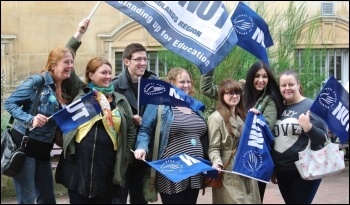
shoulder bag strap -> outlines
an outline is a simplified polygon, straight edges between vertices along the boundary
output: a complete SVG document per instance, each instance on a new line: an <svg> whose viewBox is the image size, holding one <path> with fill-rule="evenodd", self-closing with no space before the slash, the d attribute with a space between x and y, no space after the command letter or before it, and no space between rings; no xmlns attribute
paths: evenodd
<svg viewBox="0 0 350 205"><path fill-rule="evenodd" d="M233 149L231 153L230 157L226 162L223 167L223 170L227 170L226 169L230 161L235 153L237 149L237 147Z"/></svg>
<svg viewBox="0 0 350 205"><path fill-rule="evenodd" d="M154 139L154 145L153 150L152 161L155 160L157 160L158 151L159 147L160 129L161 125L161 116L164 105L159 105L158 108L157 122ZM155 179L155 175L156 173L155 169L151 168L150 182L153 183Z"/></svg>
<svg viewBox="0 0 350 205"><path fill-rule="evenodd" d="M37 108L39 104L40 98L40 96L42 92L45 82L45 80L43 76L41 75L39 75L42 79L38 90L36 94L36 97L31 110L31 115L33 115L34 116L37 112ZM22 139L21 147L25 146L28 139L29 132L29 128L26 128L25 134L23 138Z"/></svg>

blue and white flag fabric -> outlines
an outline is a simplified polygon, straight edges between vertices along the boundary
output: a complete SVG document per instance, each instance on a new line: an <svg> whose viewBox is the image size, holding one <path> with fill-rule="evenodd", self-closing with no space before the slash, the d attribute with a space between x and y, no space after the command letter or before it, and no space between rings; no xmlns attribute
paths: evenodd
<svg viewBox="0 0 350 205"><path fill-rule="evenodd" d="M163 175L173 182L176 183L195 175L200 173L203 172L211 171L218 172L217 170L211 167L211 166L196 158L186 154L179 154L168 158L149 162L146 161L146 163Z"/></svg>
<svg viewBox="0 0 350 205"><path fill-rule="evenodd" d="M312 105L310 111L317 115L325 121L331 131L339 138L340 142L344 144L348 141L349 137L349 94L341 84L332 76L327 80L327 81L316 99Z"/></svg>
<svg viewBox="0 0 350 205"><path fill-rule="evenodd" d="M140 85L140 97L139 95L140 106L148 104L162 105L161 104L176 106L174 105L190 107L192 110L196 111L200 110L203 112L205 109L205 105L201 102L192 97L184 92L178 88L164 81L155 79L147 79L141 78Z"/></svg>
<svg viewBox="0 0 350 205"><path fill-rule="evenodd" d="M237 36L238 40L237 45L243 49L249 52L262 61L269 64L268 55L266 49L274 44L267 24L262 17L261 17L248 6L242 2L239 2L231 17L231 20Z"/></svg>
<svg viewBox="0 0 350 205"><path fill-rule="evenodd" d="M101 109L100 106L97 101L93 92L89 92L89 93L85 95L81 98L73 102L57 112L52 116L63 133L64 134L65 134L74 129L75 129L81 125L94 117L100 113L101 113Z"/></svg>
<svg viewBox="0 0 350 205"><path fill-rule="evenodd" d="M132 18L146 28L150 34L154 38L169 50L194 63L200 70L203 75L215 68L227 55L235 45L237 41L237 37L235 33L227 11L222 1L107 1L105 2Z"/></svg>
<svg viewBox="0 0 350 205"><path fill-rule="evenodd" d="M274 168L274 164L270 152L272 144L274 138L262 114L255 115L253 112L249 111L247 116L236 154L235 159L233 166L233 172L240 175L257 180L263 182L267 183L270 181Z"/></svg>

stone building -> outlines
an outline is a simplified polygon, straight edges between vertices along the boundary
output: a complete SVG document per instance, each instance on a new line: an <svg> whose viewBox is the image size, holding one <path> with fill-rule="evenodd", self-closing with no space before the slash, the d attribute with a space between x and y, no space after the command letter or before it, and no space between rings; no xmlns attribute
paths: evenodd
<svg viewBox="0 0 350 205"><path fill-rule="evenodd" d="M12 90L30 75L38 73L45 65L48 54L52 48L60 45L64 46L69 39L75 32L78 24L83 18L88 16L98 2L95 1L1 1L1 69L2 75L6 76L6 88ZM118 74L123 68L121 56L125 46L133 42L141 43L147 48L149 57L149 70L163 77L167 72L166 64L160 63L157 52L164 47L152 37L145 28L127 16L105 2L101 2L93 16L88 30L82 39L83 44L79 48L75 62L75 68L78 75L82 77L88 60L96 56L103 56L113 62L113 74ZM326 49L326 53L323 59L324 63L321 70L335 76L344 85L348 82L349 56L349 1L315 1L306 3L307 12L312 16L318 15L319 20L316 26L318 35L313 48L318 49ZM274 2L265 2L267 11L272 14L276 11L286 9L290 1ZM305 47L304 42L300 41L295 56L302 55L302 51ZM228 11L232 11L237 2L224 2ZM243 1L253 9L257 2L251 1ZM310 25L301 25L306 32ZM302 2L295 2L297 6Z"/></svg>

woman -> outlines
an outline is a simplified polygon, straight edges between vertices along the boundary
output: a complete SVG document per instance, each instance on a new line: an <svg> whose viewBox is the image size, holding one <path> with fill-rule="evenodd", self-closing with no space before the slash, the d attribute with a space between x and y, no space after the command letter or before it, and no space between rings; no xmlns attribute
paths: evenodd
<svg viewBox="0 0 350 205"><path fill-rule="evenodd" d="M272 132L278 115L279 117L282 113L283 109L283 99L279 91L279 87L268 65L261 61L259 61L252 65L248 71L245 82L244 91L244 106L246 110L251 110L257 114L257 113L261 112L269 126L269 127ZM258 181L260 197L261 197L261 202L262 204L266 187L266 183Z"/></svg>
<svg viewBox="0 0 350 205"><path fill-rule="evenodd" d="M201 141L207 141L207 125L200 110L193 110L187 107L165 105L162 114L160 133L160 142L158 155L158 159L164 159L179 154L187 154L191 156L203 158L205 154L203 148ZM199 192L202 186L202 182L203 178L202 174L198 174L176 183L174 183L162 175L158 173L156 175L156 187L160 194L163 204L196 204ZM148 104L144 113L142 123L137 138L135 154L135 158L145 160L146 156L152 146L151 143L154 134L157 121L157 115L158 105ZM184 68L172 68L168 74L166 81L180 89L188 95L194 95L193 80L189 73Z"/></svg>
<svg viewBox="0 0 350 205"><path fill-rule="evenodd" d="M111 84L112 66L105 58L97 57L90 60L87 65L85 73L85 80L88 86L79 93L76 99L80 98L92 91L96 94L96 98L103 113L96 116L76 129L68 133L64 137L63 152L64 160L60 160L57 168L58 176L58 182L63 184L68 190L69 198L71 204L95 204L102 203L111 204L121 186L125 186L125 172L133 156L130 150L134 148L136 133L136 128L133 121L131 108L124 96L114 91L114 86Z"/></svg>
<svg viewBox="0 0 350 205"><path fill-rule="evenodd" d="M70 79L70 76L73 69L74 55L72 51L66 48L57 47L50 52L48 58L45 68L41 74L43 78L38 75L34 75L25 80L5 101L5 108L16 120L11 133L16 144L19 146L27 127L35 128L29 132L29 140L25 148L25 152L27 156L23 168L19 173L13 177L16 193L18 204L55 204L56 202L54 193L53 178L50 159L50 152L53 147L55 135L59 130L55 121L49 118L53 114L72 101L70 90L79 89L79 85L74 86L66 81ZM35 116L30 115L38 89L42 83L44 79L44 84L39 103Z"/></svg>
<svg viewBox="0 0 350 205"><path fill-rule="evenodd" d="M286 204L311 204L314 197L321 182L321 179L309 181L302 179L296 167L294 162L299 160L298 153L306 148L309 140L311 140L311 149L317 150L323 147L326 140L328 127L323 120L310 112L309 109L313 103L312 99L304 97L301 93L301 87L298 75L294 70L287 70L282 72L279 78L279 85L280 91L284 99L284 110L276 122L274 132L276 138L275 139L274 147L272 150L272 155L275 166L275 176L271 179L272 183L277 183L283 198Z"/></svg>
<svg viewBox="0 0 350 205"><path fill-rule="evenodd" d="M223 169L224 164L228 161L228 164L226 168L227 171L232 171L232 167L234 163L235 155L233 155L233 160L229 160L233 150L237 149L239 139L241 135L242 127L246 117L246 112L243 105L243 101L241 100L242 88L240 83L231 79L226 79L221 84L218 91L218 99L216 109L208 118L209 148L209 157L213 167L220 171ZM223 176L223 186L220 188L212 188L213 204L260 204L260 198L257 181L249 178L234 174L221 173Z"/></svg>

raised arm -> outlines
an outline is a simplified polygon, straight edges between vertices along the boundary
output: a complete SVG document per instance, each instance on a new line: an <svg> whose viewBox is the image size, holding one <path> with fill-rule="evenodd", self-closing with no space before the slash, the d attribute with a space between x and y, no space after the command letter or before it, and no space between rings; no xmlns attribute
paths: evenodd
<svg viewBox="0 0 350 205"><path fill-rule="evenodd" d="M213 70L209 72L206 74L201 75L200 84L200 91L206 96L215 99L217 99L218 91L218 86L213 84L213 82L214 68Z"/></svg>
<svg viewBox="0 0 350 205"><path fill-rule="evenodd" d="M81 40L83 35L84 35L88 28L90 21L88 18L84 18L79 24L76 32L75 33L68 42L67 41L66 47L71 49L76 53L81 44Z"/></svg>

